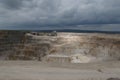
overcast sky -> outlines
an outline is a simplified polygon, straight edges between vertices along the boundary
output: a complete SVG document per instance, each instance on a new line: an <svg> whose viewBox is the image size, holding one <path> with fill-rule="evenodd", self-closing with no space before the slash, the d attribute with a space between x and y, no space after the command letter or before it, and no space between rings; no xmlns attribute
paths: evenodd
<svg viewBox="0 0 120 80"><path fill-rule="evenodd" d="M93 30L115 31L120 31L120 0L0 0L0 29L35 29L39 30L44 29L68 29Z"/></svg>

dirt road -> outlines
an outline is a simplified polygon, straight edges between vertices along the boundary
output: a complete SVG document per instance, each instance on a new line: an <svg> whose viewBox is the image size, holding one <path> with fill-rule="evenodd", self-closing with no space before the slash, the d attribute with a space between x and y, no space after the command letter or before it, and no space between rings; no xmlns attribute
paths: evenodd
<svg viewBox="0 0 120 80"><path fill-rule="evenodd" d="M38 62L30 61L0 61L0 80L106 80L106 79L111 77L120 78L120 68L118 67L114 68L110 67L112 68L104 68L100 69L96 68L97 69L92 69L88 68L87 70L87 66L83 69L84 68L79 69L81 68L66 68L62 66L63 67L58 66L60 67L52 67L55 65L51 65ZM72 65L74 65L73 63ZM90 64L89 66L91 66Z"/></svg>

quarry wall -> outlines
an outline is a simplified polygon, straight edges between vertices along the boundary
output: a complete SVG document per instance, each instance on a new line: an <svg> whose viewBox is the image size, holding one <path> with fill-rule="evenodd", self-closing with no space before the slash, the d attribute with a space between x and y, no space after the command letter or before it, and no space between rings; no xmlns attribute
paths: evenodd
<svg viewBox="0 0 120 80"><path fill-rule="evenodd" d="M39 33L35 34L29 33L22 34L22 36L13 36L7 39L12 41L12 43L10 43L11 46L12 47L8 46L8 47L13 49L5 50L0 52L1 54L4 53L8 55L3 59L16 60L36 60L50 62L59 62L64 63L62 62L73 63L85 63L92 62L105 61L116 60L120 60L120 34L111 34L85 33L65 33L59 32L61 33L57 33L57 35L50 35L50 33ZM1 41L2 47L1 45L0 48L1 50L3 45L4 47L8 43L4 44ZM11 44L15 44L15 46L11 45ZM0 38L3 39L3 37ZM5 37L4 39L6 39ZM7 35L8 37L8 34Z"/></svg>

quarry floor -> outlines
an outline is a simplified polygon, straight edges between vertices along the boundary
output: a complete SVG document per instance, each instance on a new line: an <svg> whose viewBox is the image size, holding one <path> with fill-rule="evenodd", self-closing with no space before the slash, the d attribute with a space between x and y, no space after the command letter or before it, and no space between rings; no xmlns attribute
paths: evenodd
<svg viewBox="0 0 120 80"><path fill-rule="evenodd" d="M51 63L43 63L36 61L0 61L0 80L107 80L107 79L112 77L115 78L120 78L120 62L116 61L108 62L96 63L80 64L67 64Z"/></svg>

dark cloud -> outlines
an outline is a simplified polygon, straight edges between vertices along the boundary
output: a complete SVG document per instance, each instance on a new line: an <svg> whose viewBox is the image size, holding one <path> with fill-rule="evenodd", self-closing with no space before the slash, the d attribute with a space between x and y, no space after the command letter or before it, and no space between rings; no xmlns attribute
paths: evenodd
<svg viewBox="0 0 120 80"><path fill-rule="evenodd" d="M89 28L85 26L83 25L90 25L89 29L90 28L92 29L94 28L90 26L93 25L97 24L95 29L101 29L101 24L104 25L112 24L117 24L117 26L120 24L120 0L0 0L0 28L4 27L11 28L17 28L17 29L21 28L25 29L23 28L30 29L28 28L34 29L38 28L40 29L44 27L45 28L56 28L54 27L61 28L71 28L70 26L74 26L72 28L73 28L79 25L82 25L82 28L78 27L80 28L78 29ZM110 28L112 30L114 27L115 26L111 25L113 26L113 28L106 26L109 27L104 29L106 30ZM119 27L115 27L116 28L120 28ZM103 25L102 28L103 30ZM115 30L117 29L113 29ZM12 27L13 26L15 27Z"/></svg>
<svg viewBox="0 0 120 80"><path fill-rule="evenodd" d="M8 9L19 9L22 5L22 0L1 0L0 2L3 3L4 7Z"/></svg>

